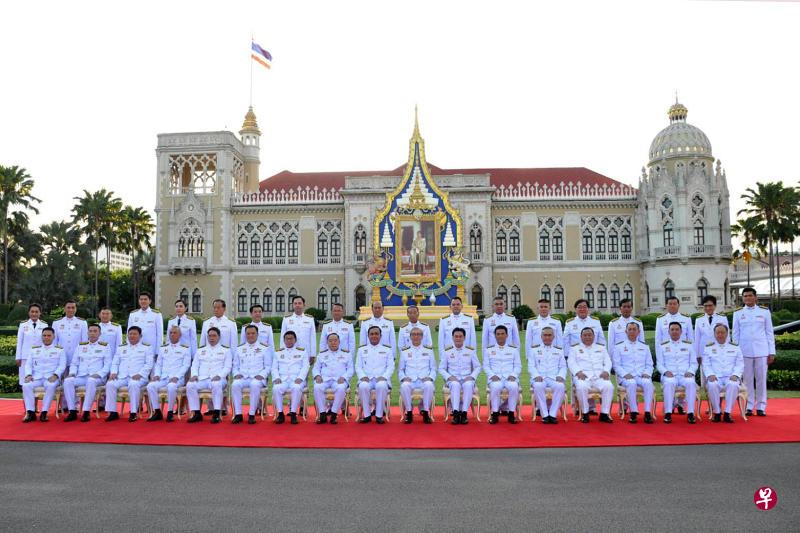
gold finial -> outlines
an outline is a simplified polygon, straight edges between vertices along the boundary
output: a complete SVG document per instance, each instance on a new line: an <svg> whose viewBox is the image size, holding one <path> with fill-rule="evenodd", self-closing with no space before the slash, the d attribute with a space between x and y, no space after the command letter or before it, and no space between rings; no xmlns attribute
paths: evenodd
<svg viewBox="0 0 800 533"><path fill-rule="evenodd" d="M239 133L242 135L246 133L252 133L260 135L260 130L259 130L255 114L252 106L250 106L244 120L242 128Z"/></svg>
<svg viewBox="0 0 800 533"><path fill-rule="evenodd" d="M676 92L676 102L669 108L668 115L671 123L678 121L685 121L688 113L688 109L682 104L677 100L677 90Z"/></svg>
<svg viewBox="0 0 800 533"><path fill-rule="evenodd" d="M414 138L420 137L418 119L418 107L415 103L415 120L413 136Z"/></svg>

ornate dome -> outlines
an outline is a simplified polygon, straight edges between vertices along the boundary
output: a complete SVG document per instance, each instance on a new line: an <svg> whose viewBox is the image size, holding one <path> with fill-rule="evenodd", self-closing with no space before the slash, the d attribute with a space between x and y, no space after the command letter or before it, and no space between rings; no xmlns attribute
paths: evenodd
<svg viewBox="0 0 800 533"><path fill-rule="evenodd" d="M657 134L651 144L649 152L650 162L665 158L701 156L712 157L712 151L709 139L700 129L687 123L686 118L688 109L677 101L670 108L668 114L671 124Z"/></svg>

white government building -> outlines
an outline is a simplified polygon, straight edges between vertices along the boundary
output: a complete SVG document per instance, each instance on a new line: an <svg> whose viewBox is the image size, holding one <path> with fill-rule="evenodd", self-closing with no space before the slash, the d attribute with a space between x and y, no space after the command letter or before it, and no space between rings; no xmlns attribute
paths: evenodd
<svg viewBox="0 0 800 533"><path fill-rule="evenodd" d="M489 313L493 295L503 295L511 309L524 302L533 308L541 296L552 300L555 313L570 310L575 299L587 298L595 312L614 312L623 297L634 298L636 314L662 310L667 296L676 295L687 313L696 310L703 295L712 294L727 308L734 303L729 281L731 248L729 202L726 176L704 132L686 122L687 108L677 102L668 109L669 124L653 138L637 189L586 168L513 168L443 169L424 162L424 143L416 126L411 142L423 147L423 166L442 198L448 198L456 218L460 215L458 240L471 272L459 293L479 310ZM341 302L351 316L375 296L370 280L381 239L376 217L411 170L411 161L388 171L282 172L260 180L260 130L251 107L238 136L228 131L158 134L157 158L156 305L170 310L174 299L185 298L192 313L210 314L213 298L227 299L230 316L245 316L251 303L263 304L267 316L290 312L290 296L301 293L309 306L329 311L332 303Z"/></svg>

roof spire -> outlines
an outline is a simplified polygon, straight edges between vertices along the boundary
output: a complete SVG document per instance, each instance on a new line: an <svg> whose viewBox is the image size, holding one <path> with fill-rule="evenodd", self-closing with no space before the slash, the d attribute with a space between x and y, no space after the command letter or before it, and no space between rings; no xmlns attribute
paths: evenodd
<svg viewBox="0 0 800 533"><path fill-rule="evenodd" d="M676 92L676 102L669 108L668 115L670 123L681 122L685 122L688 113L688 109L682 104L677 100L677 90Z"/></svg>
<svg viewBox="0 0 800 533"><path fill-rule="evenodd" d="M247 133L252 133L260 136L260 130L259 130L255 114L252 106L249 106L248 111L243 122L242 128L240 131L240 135Z"/></svg>
<svg viewBox="0 0 800 533"><path fill-rule="evenodd" d="M415 116L414 133L414 137L418 137L420 136L419 132L418 117L418 107L415 103Z"/></svg>

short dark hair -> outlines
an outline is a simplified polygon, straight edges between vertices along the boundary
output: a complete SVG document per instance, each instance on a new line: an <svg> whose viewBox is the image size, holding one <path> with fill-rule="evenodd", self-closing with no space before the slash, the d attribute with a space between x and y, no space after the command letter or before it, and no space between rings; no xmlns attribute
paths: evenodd
<svg viewBox="0 0 800 533"><path fill-rule="evenodd" d="M284 334L283 337L284 339L289 335L293 336L296 340L297 338L297 336L295 332L291 330L287 330Z"/></svg>
<svg viewBox="0 0 800 533"><path fill-rule="evenodd" d="M42 310L41 305L37 303L30 303L28 307L28 311L35 307L41 312Z"/></svg>
<svg viewBox="0 0 800 533"><path fill-rule="evenodd" d="M186 302L182 299L178 298L174 303L174 305L183 304L186 308L187 306Z"/></svg>
<svg viewBox="0 0 800 533"><path fill-rule="evenodd" d="M498 295L493 298L493 302L500 301L501 301L505 304L506 301L505 298L499 295Z"/></svg>
<svg viewBox="0 0 800 533"><path fill-rule="evenodd" d="M678 297L673 295L668 297L667 296L666 303L668 303L673 300L679 303L680 303L680 301Z"/></svg>
<svg viewBox="0 0 800 533"><path fill-rule="evenodd" d="M594 329L591 327L588 326L583 328L582 327L581 334L586 331L588 330L592 332L594 335Z"/></svg>
<svg viewBox="0 0 800 533"><path fill-rule="evenodd" d="M717 328L721 327L728 331L729 329L728 325L722 322L718 322L714 327L713 329L715 332Z"/></svg>
<svg viewBox="0 0 800 533"><path fill-rule="evenodd" d="M453 329L451 333L451 337L457 332L461 332L465 337L466 335L466 331L465 329L460 327L457 327Z"/></svg>
<svg viewBox="0 0 800 533"><path fill-rule="evenodd" d="M623 298L619 303L619 307L627 303L630 303L632 306L633 302L632 299L628 298Z"/></svg>
<svg viewBox="0 0 800 533"><path fill-rule="evenodd" d="M636 326L637 329L641 329L638 322L631 320L633 321L629 322L626 326L626 329L632 325Z"/></svg>
<svg viewBox="0 0 800 533"><path fill-rule="evenodd" d="M152 296L149 292L145 291L141 291L138 295L139 298L143 296L145 296L152 300Z"/></svg>
<svg viewBox="0 0 800 533"><path fill-rule="evenodd" d="M64 303L65 308L67 304L75 304L77 307L77 302L75 299L69 298Z"/></svg>
<svg viewBox="0 0 800 533"><path fill-rule="evenodd" d="M297 299L299 299L303 302L304 306L306 302L304 297L300 295L294 295L291 300L292 305Z"/></svg>
<svg viewBox="0 0 800 533"><path fill-rule="evenodd" d="M221 303L221 304L223 308L227 308L227 304L226 304L225 300L218 298L213 300L212 301L212 306L218 302Z"/></svg>
<svg viewBox="0 0 800 533"><path fill-rule="evenodd" d="M537 303L540 304L545 303L549 305L550 305L551 301L546 298L540 298Z"/></svg>
<svg viewBox="0 0 800 533"><path fill-rule="evenodd" d="M419 309L418 305L414 303L407 305L407 311L412 308Z"/></svg>
<svg viewBox="0 0 800 533"><path fill-rule="evenodd" d="M139 326L131 326L127 329L127 333L128 333L133 330L137 331L141 336L142 330Z"/></svg>
<svg viewBox="0 0 800 533"><path fill-rule="evenodd" d="M92 328L94 327L101 331L102 331L100 326L98 326L100 325L95 323L93 324L89 324L87 330ZM137 327L139 326L134 326ZM131 329L130 327L129 330Z"/></svg>
<svg viewBox="0 0 800 533"><path fill-rule="evenodd" d="M245 331L252 329L256 330L258 333L258 327L253 324L249 324L245 326Z"/></svg>
<svg viewBox="0 0 800 533"><path fill-rule="evenodd" d="M100 312L107 310L113 312L113 310L108 306L104 306L100 308Z"/></svg>
<svg viewBox="0 0 800 533"><path fill-rule="evenodd" d="M576 300L573 307L576 308L582 303L585 303L587 306L588 308L589 304L588 300L582 298L577 300Z"/></svg>
<svg viewBox="0 0 800 533"><path fill-rule="evenodd" d="M55 336L55 331L53 327L49 326L46 326L41 330L43 334L45 331L49 331L52 332Z"/></svg>
<svg viewBox="0 0 800 533"><path fill-rule="evenodd" d="M742 291L742 295L744 295L746 293L751 293L755 296L757 296L757 294L756 289L751 286L747 286L749 287L745 287Z"/></svg>
<svg viewBox="0 0 800 533"><path fill-rule="evenodd" d="M682 331L682 325L681 323L677 321L674 321L669 323L668 328L670 328L674 325L677 325Z"/></svg>
<svg viewBox="0 0 800 533"><path fill-rule="evenodd" d="M706 295L702 300L702 304L711 303L715 305L716 307L717 303L717 299L715 296L711 295Z"/></svg>
<svg viewBox="0 0 800 533"><path fill-rule="evenodd" d="M251 313L253 312L255 308L260 308L263 312L263 306L260 304L252 304L249 309L249 313Z"/></svg>
<svg viewBox="0 0 800 533"><path fill-rule="evenodd" d="M217 333L218 336L221 336L221 333L218 327L212 326L207 331L206 335L211 332L213 331Z"/></svg>
<svg viewBox="0 0 800 533"><path fill-rule="evenodd" d="M332 332L330 333L329 333L326 339L326 341L332 337L333 336L334 336L338 339L340 339L338 333Z"/></svg>
<svg viewBox="0 0 800 533"><path fill-rule="evenodd" d="M344 306L343 304L339 302L334 302L331 307L332 309L335 307L339 307L343 310L344 310Z"/></svg>
<svg viewBox="0 0 800 533"><path fill-rule="evenodd" d="M380 327L376 325L373 325L368 328L368 336L373 329L377 329L381 334L382 336L382 331Z"/></svg>
<svg viewBox="0 0 800 533"><path fill-rule="evenodd" d="M451 299L451 304L454 301L458 301L462 303L463 303L462 297L456 296Z"/></svg>
<svg viewBox="0 0 800 533"><path fill-rule="evenodd" d="M502 330L508 333L508 328L504 325L501 324L494 328L495 335L498 330Z"/></svg>

